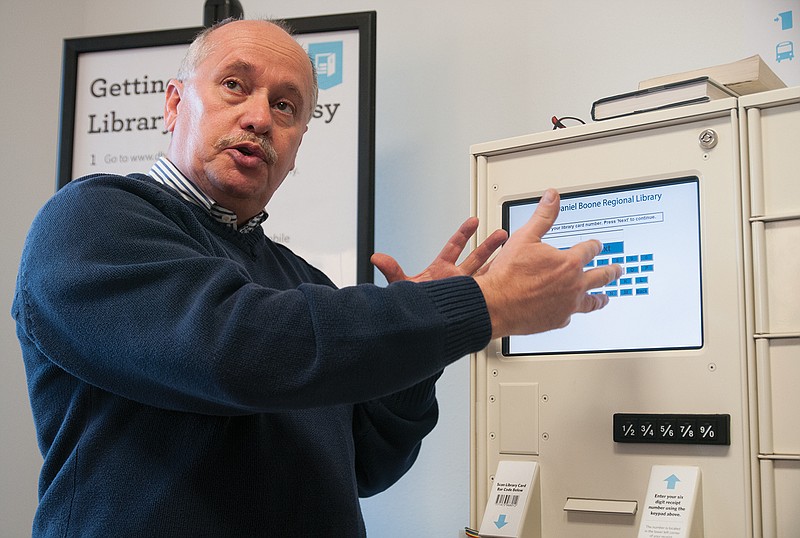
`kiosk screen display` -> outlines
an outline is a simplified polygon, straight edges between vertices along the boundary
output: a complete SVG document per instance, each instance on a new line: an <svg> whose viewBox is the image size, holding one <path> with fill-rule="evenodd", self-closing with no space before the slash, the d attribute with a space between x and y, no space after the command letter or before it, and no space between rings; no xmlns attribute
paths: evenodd
<svg viewBox="0 0 800 538"><path fill-rule="evenodd" d="M671 180L563 194L559 215L551 230L541 239L556 248L566 249L581 241L595 238L603 243L603 250L586 268L615 263L622 265L624 273L620 279L590 293L606 293L611 300L603 310L586 315L576 313L567 327L539 334L503 338L503 353L507 356L564 353L579 353L700 348L703 344L701 277L699 181L696 176ZM540 198L507 201L503 206L503 227L512 233L528 220L537 206Z"/></svg>

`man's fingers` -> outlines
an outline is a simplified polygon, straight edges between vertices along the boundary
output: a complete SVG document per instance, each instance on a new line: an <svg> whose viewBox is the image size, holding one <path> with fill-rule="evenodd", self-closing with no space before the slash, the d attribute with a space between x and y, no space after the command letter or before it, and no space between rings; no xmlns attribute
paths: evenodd
<svg viewBox="0 0 800 538"><path fill-rule="evenodd" d="M558 192L553 189L548 189L542 197L532 217L515 233L523 235L530 239L540 240L550 229L558 216L559 210L560 198Z"/></svg>
<svg viewBox="0 0 800 538"><path fill-rule="evenodd" d="M479 220L475 217L471 217L464 222L453 236L452 235L439 254L438 258L447 262L455 264L471 238L477 230Z"/></svg>
<svg viewBox="0 0 800 538"><path fill-rule="evenodd" d="M618 279L622 276L622 267L616 264L605 266L590 269L584 272L584 283L587 289L594 289L601 288Z"/></svg>
<svg viewBox="0 0 800 538"><path fill-rule="evenodd" d="M384 275L388 283L407 279L407 277L397 261L392 257L388 255L380 253L374 253L370 259L371 263Z"/></svg>
<svg viewBox="0 0 800 538"><path fill-rule="evenodd" d="M474 250L466 258L459 266L466 275L473 275L484 266L486 262L491 256L507 239L508 235L505 230L497 229Z"/></svg>
<svg viewBox="0 0 800 538"><path fill-rule="evenodd" d="M587 289L593 289L600 288L621 277L623 270L621 266L617 264L613 264L592 268L584 272L585 285ZM602 251L603 246L601 242L596 240L589 240L574 245L570 250L577 254L584 267Z"/></svg>
<svg viewBox="0 0 800 538"><path fill-rule="evenodd" d="M603 246L601 242L597 240L588 240L576 244L571 247L570 250L578 255L584 266L597 256L602 250Z"/></svg>
<svg viewBox="0 0 800 538"><path fill-rule="evenodd" d="M602 308L608 304L609 300L608 296L603 294L597 295L585 294L579 304L576 313L588 313Z"/></svg>

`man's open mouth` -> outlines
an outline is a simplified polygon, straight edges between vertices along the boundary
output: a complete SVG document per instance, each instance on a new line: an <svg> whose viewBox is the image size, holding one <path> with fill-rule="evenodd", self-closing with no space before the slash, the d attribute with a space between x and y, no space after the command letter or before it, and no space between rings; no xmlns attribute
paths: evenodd
<svg viewBox="0 0 800 538"><path fill-rule="evenodd" d="M264 153L260 148L254 145L246 144L233 146L231 149L238 151L242 154L246 156L250 156L257 157L261 159L266 161Z"/></svg>

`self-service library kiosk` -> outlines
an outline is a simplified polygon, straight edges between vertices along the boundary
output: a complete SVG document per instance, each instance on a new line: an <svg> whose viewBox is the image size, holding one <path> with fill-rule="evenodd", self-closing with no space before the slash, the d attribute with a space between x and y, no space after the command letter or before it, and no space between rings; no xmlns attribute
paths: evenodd
<svg viewBox="0 0 800 538"><path fill-rule="evenodd" d="M611 297L605 310L573 317L569 327L543 334L495 340L472 360L471 524L480 529L485 512L499 515L489 536L618 538L660 536L719 537L800 537L800 88L787 88L472 146L473 211L480 219L478 242L499 226L512 232L531 215L545 188L556 187L562 195L560 216L544 241L562 249L588 238L600 239L604 250L591 264L621 263L625 275L601 290ZM514 494L498 494L494 475L508 462L535 462L535 473L522 517ZM514 517L521 518L519 534L502 534ZM695 493L678 494L688 480Z"/></svg>

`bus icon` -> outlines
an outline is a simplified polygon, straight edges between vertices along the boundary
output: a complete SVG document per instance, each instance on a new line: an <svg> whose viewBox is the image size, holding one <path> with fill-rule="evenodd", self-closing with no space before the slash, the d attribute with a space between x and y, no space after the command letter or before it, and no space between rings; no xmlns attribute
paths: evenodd
<svg viewBox="0 0 800 538"><path fill-rule="evenodd" d="M790 41L785 41L777 44L776 49L776 61L780 62L785 59L792 60L794 57L793 43Z"/></svg>

